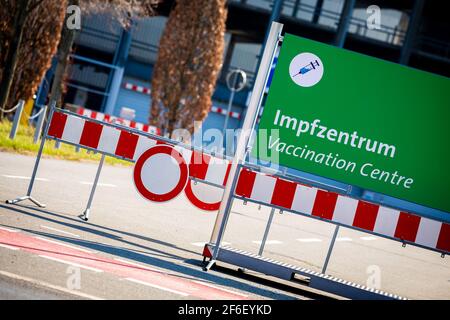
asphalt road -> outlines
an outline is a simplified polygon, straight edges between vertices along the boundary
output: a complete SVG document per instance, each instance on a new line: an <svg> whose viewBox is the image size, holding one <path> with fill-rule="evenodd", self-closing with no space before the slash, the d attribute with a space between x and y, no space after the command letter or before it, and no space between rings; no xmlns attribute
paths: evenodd
<svg viewBox="0 0 450 320"><path fill-rule="evenodd" d="M2 201L25 195L35 158L0 152L0 225L0 299L259 299L309 299L311 295L241 278L236 275L215 270L205 273L200 267L203 244L209 241L216 214L198 210L189 203L183 195L172 201L162 204L151 203L138 196L132 181L132 168L104 166L89 222L83 222L77 217L83 212L97 168L96 164L47 159L42 160L33 194L38 200L47 204L47 209L40 209L28 202L17 205L7 205ZM448 257L442 259L438 253L410 246L403 248L400 243L341 227L328 269L329 274L413 299L450 299L450 266ZM320 271L334 230L334 225L295 215L276 213L264 256L285 262ZM256 253L271 209L236 201L224 241L234 247Z"/></svg>

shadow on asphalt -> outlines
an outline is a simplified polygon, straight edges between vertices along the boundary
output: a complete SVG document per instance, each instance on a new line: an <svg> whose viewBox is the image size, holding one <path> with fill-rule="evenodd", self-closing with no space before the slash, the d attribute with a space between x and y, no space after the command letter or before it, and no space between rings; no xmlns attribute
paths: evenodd
<svg viewBox="0 0 450 320"><path fill-rule="evenodd" d="M168 253L160 250L145 246L125 240L121 237L113 235L109 233L78 225L78 223L83 223L110 231L119 233L176 249L197 255L200 259L204 259L199 253L182 248L169 243L142 236L105 227L100 226L48 211L33 207L19 205L9 206L0 204L0 208L12 211L79 230L91 233L151 251L149 252L137 251L131 249L108 245L97 242L63 236L32 230L22 228L23 231L61 241L119 257L186 275L181 277L179 274L170 274L173 276L194 280L200 279L213 284L230 287L272 299L289 300L295 299L294 297L280 293L276 293L266 289L261 288L235 280L218 276L172 262L148 255L153 254L160 257L167 257L182 261L186 260L186 257ZM60 218L76 222L77 224L59 221L54 219L23 210L29 209ZM188 264L195 265L191 259L187 261ZM202 262L198 259L198 267ZM306 296L308 292L304 292L302 295ZM5 227L15 227L5 225Z"/></svg>
<svg viewBox="0 0 450 320"><path fill-rule="evenodd" d="M107 231L121 234L161 245L166 246L179 250L191 253L192 254L199 255L199 253L197 252L185 249L166 242L135 234L90 223L82 221L78 219L35 207L23 205L7 206L0 204L0 208L8 209L37 218L79 230L84 232L88 232L96 235L105 237L114 240L152 251L155 253L160 255L177 259L179 256L175 255L159 250L145 246L140 244L125 240L122 237L114 235L110 233L101 231L84 226L85 225L101 229L107 230ZM17 208L28 209L59 218L72 221L78 224L72 224L68 222L64 222L39 215L19 209Z"/></svg>

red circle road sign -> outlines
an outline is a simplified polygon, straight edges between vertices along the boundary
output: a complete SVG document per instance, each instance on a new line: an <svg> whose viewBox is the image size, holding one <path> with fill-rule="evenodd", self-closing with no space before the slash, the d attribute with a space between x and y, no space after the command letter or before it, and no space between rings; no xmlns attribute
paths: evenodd
<svg viewBox="0 0 450 320"><path fill-rule="evenodd" d="M158 145L149 149L142 154L137 161L133 173L135 186L140 194L145 198L151 201L158 202L163 202L168 201L178 196L184 189L188 180L188 167L182 155L175 149L167 145Z"/></svg>
<svg viewBox="0 0 450 320"><path fill-rule="evenodd" d="M201 182L193 183L193 181L189 180L186 186L185 190L185 194L192 204L198 208L203 210L210 211L217 211L220 207L221 202L223 195L224 190L221 188L206 184Z"/></svg>

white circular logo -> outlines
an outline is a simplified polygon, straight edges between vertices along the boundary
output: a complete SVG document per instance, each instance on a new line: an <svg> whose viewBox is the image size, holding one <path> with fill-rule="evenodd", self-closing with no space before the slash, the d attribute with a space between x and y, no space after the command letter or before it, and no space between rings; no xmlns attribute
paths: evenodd
<svg viewBox="0 0 450 320"><path fill-rule="evenodd" d="M301 53L294 57L290 64L289 70L291 79L298 85L302 87L309 87L313 86L318 83L321 79L324 71L323 64L319 57L311 53Z"/></svg>

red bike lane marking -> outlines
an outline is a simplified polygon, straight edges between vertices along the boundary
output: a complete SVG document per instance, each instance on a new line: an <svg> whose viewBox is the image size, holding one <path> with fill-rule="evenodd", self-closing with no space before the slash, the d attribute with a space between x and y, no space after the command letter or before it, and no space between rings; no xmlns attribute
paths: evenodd
<svg viewBox="0 0 450 320"><path fill-rule="evenodd" d="M0 243L6 245L17 248L26 252L58 259L69 263L73 263L97 269L125 278L130 278L144 282L157 286L185 293L196 298L211 300L217 299L222 300L239 300L248 299L245 294L229 292L230 290L211 287L205 280L205 285L198 282L199 280L189 280L173 275L148 269L145 266L139 267L134 264L129 264L112 259L100 256L100 255L66 247L55 243L48 242L32 236L19 232L12 232L0 229Z"/></svg>

